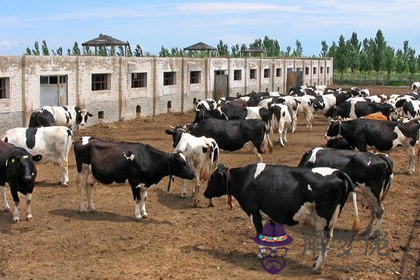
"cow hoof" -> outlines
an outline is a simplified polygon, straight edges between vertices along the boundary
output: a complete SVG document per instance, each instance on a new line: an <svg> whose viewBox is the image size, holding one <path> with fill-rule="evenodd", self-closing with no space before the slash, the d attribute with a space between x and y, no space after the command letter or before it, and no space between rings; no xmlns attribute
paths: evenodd
<svg viewBox="0 0 420 280"><path fill-rule="evenodd" d="M317 269L314 268L312 271L313 274L321 274L322 273L322 269L319 268Z"/></svg>
<svg viewBox="0 0 420 280"><path fill-rule="evenodd" d="M143 214L142 219L149 219L149 217L146 213L146 215L144 215Z"/></svg>
<svg viewBox="0 0 420 280"><path fill-rule="evenodd" d="M414 171L407 170L406 173L409 175L414 175Z"/></svg>
<svg viewBox="0 0 420 280"><path fill-rule="evenodd" d="M68 183L61 183L60 181L60 185L65 188L69 187L68 186Z"/></svg>
<svg viewBox="0 0 420 280"><path fill-rule="evenodd" d="M33 219L32 215L30 215L26 217L27 222L28 221L32 221Z"/></svg>
<svg viewBox="0 0 420 280"><path fill-rule="evenodd" d="M141 222L142 221L142 217L141 216L139 217L135 217L135 221L137 222Z"/></svg>
<svg viewBox="0 0 420 280"><path fill-rule="evenodd" d="M182 198L186 198L187 197L187 193L183 193L179 196Z"/></svg>
<svg viewBox="0 0 420 280"><path fill-rule="evenodd" d="M209 209L210 207L214 207L214 203L209 203L208 205Z"/></svg>
<svg viewBox="0 0 420 280"><path fill-rule="evenodd" d="M13 223L19 223L19 217L14 217L13 219Z"/></svg>
<svg viewBox="0 0 420 280"><path fill-rule="evenodd" d="M3 211L6 212L10 212L10 208L4 208Z"/></svg>

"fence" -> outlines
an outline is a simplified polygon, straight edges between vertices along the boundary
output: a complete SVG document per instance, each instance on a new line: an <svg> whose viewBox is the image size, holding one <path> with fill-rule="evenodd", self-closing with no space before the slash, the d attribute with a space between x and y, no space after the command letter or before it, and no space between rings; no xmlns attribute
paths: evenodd
<svg viewBox="0 0 420 280"><path fill-rule="evenodd" d="M334 72L334 84L339 85L345 85L366 86L370 85L385 86L410 86L413 82L420 81L420 72L413 75L409 74L399 74L395 73L388 75L389 74L378 73L380 74L372 73L365 74L359 73L343 73L343 75L340 73Z"/></svg>

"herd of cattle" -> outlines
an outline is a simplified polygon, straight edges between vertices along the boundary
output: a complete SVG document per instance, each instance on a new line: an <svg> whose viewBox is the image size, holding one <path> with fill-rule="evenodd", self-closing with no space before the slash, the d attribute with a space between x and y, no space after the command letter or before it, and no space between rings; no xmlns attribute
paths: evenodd
<svg viewBox="0 0 420 280"><path fill-rule="evenodd" d="M132 189L136 221L148 217L145 204L148 188L160 182L165 176L169 176L168 192L173 176L188 180L194 179L193 206L198 206L201 184L208 184L203 196L209 199L209 206L213 205L212 198L227 195L230 206L233 196L251 219L259 236L262 229L262 219L266 218L272 223L280 222L287 225L312 224L320 234L318 238L325 238L313 272L320 272L325 262L327 252L337 220L350 194L354 213L353 233L357 233L359 229L357 201L370 210L370 220L367 227L361 234L374 238L379 235L384 212L382 201L389 190L393 176L393 161L385 154L367 152L372 148L381 152L388 152L401 145L406 150L408 161L407 173L413 174L415 170L415 148L419 141L420 97L420 83L413 83L412 92L403 95L371 96L369 90L349 89L331 89L324 87L292 87L286 95L275 92L253 92L244 96L222 98L217 101L211 99L195 100L196 114L192 123L169 128L165 132L173 138L174 153L166 153L143 143L113 142L85 135L74 142L73 131L86 126L86 121L91 114L85 109L74 106L46 106L32 113L28 128L14 128L5 132L0 141L0 186L5 210L11 210L6 198L5 185L9 185L15 206L13 217L14 223L19 221L19 192L25 195L27 220L32 220L30 205L37 172L34 162L52 162L60 166L59 183L68 186L68 156L73 145L78 175L77 183L80 194L79 211L86 211L84 199L86 193L88 210L95 210L93 198L93 188L96 184L129 183ZM278 133L280 146L287 144L287 131L295 132L299 114L304 114L307 130L311 132L315 114L323 114L331 120L326 134L327 148L316 147L305 153L297 167L264 164L263 155L274 148L269 134ZM242 149L248 142L257 156L257 163L242 167L230 168L218 163L220 150L234 151ZM187 191L183 180L181 196L186 197Z"/></svg>

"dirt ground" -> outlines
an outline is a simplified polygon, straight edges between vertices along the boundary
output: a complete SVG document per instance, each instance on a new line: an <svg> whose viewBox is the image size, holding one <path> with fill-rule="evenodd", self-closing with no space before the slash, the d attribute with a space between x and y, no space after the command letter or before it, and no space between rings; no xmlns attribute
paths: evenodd
<svg viewBox="0 0 420 280"><path fill-rule="evenodd" d="M404 174L406 159L401 150L390 154L394 162L394 179L389 193L384 202L385 216L382 226L385 240L376 247L374 243L361 240L354 242L349 255L337 256L344 253L335 235L326 263L327 271L320 275L313 275L309 271L316 258L311 251L305 250L304 233L312 228L284 226L287 232L295 240L289 247L286 266L278 275L272 276L263 269L257 256L257 246L252 239L255 233L252 223L236 202L234 210L229 211L226 196L215 200L215 208L208 208L206 200L202 196L199 208L191 208L192 198L180 198L180 179L175 179L170 193L166 193L167 177L155 187L150 189L146 205L150 219L139 222L134 221L134 205L129 184L101 185L94 190L94 197L97 210L93 213L79 213L74 154L71 150L69 163L70 183L68 188L58 187L58 167L51 164L38 165L38 176L32 204L33 222L24 220L24 202L20 206L21 223L12 224L12 213L0 211L0 279L271 279L275 278L290 279L418 279L420 272L420 235L419 170L412 176ZM167 152L172 152L172 139L163 131L171 125L188 123L193 120L193 112L183 113L170 113L153 117L92 126L83 131L76 132L76 140L83 134L118 141L133 141L147 143ZM264 156L264 162L272 164L297 165L303 153L314 147L325 145L324 135L328 124L323 116L316 116L313 132L306 132L302 116L300 117L297 132L288 136L289 143L283 148L276 142L273 153ZM247 148L237 152L221 152L220 162L230 167L237 167L256 162L256 158ZM351 204L347 204L335 232L350 230L352 221ZM371 88L371 94L406 93L408 88L377 88ZM366 226L369 211L359 207L362 225ZM360 271L373 265L377 266L372 271ZM8 190L9 204L12 198ZM373 254L365 254L366 249Z"/></svg>

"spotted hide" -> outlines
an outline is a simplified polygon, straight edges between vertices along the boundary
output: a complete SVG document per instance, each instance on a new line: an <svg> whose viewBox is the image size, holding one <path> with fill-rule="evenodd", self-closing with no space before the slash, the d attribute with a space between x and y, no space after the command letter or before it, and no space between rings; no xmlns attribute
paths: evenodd
<svg viewBox="0 0 420 280"><path fill-rule="evenodd" d="M84 198L84 193L86 190L88 201L88 206L91 211L95 210L93 198L93 185L100 183L104 184L119 183L123 183L127 181L130 185L135 203L135 215L136 221L148 217L146 210L145 202L148 188L160 182L162 178L169 175L171 180L172 175L182 178L191 180L195 177L194 171L187 162L183 154L179 153L168 153L158 150L151 146L139 143L118 142L114 142L103 140L88 136L84 136L74 143L74 148L78 178L78 186L80 193L80 198L79 211L85 211Z"/></svg>
<svg viewBox="0 0 420 280"><path fill-rule="evenodd" d="M321 247L318 258L314 267L314 273L322 271L333 234L333 229L351 191L355 214L354 231L358 231L358 222L357 205L353 182L348 175L336 169L322 168L290 167L260 163L237 168L228 168L220 164L211 177L204 195L207 199L227 195L229 203L232 195L238 201L241 207L253 222L257 236L261 233L263 227L262 222L263 217L267 218L271 223L281 223L291 226L299 224L309 224L315 227L319 239L324 238Z"/></svg>
<svg viewBox="0 0 420 280"><path fill-rule="evenodd" d="M12 195L15 207L13 217L13 222L19 222L19 212L18 207L20 202L18 193L21 193L25 195L26 207L26 220L32 220L31 206L32 194L37 173L36 167L32 161L38 161L43 157L39 155L33 156L28 153L25 149L17 147L11 144L0 141L0 190L3 201L5 211L9 211L10 207L7 200L5 186L8 183Z"/></svg>
<svg viewBox="0 0 420 280"><path fill-rule="evenodd" d="M65 126L70 128L74 130L81 128L85 128L88 117L94 116L86 110L77 106L45 106L37 110L32 113L30 118L29 127L37 127L60 126Z"/></svg>
<svg viewBox="0 0 420 280"><path fill-rule="evenodd" d="M368 234L371 236L376 236L379 234L384 212L382 201L389 190L393 176L393 162L387 155L381 154L374 154L369 152L365 152L350 150L328 149L317 147L306 152L303 156L298 166L311 167L325 167L336 168L348 174L356 185L357 201L370 210L370 221L365 231L361 235Z"/></svg>
<svg viewBox="0 0 420 280"><path fill-rule="evenodd" d="M73 141L73 133L71 129L63 126L54 126L52 127L28 128L14 128L6 131L2 139L6 142L13 144L18 147L24 148L32 155L42 155L42 160L38 163L44 163L51 162L58 165L60 167L58 183L67 186L69 181L68 168L68 157Z"/></svg>
<svg viewBox="0 0 420 280"><path fill-rule="evenodd" d="M415 157L414 146L418 143L419 137L419 130L420 126L417 120L412 120L408 122L394 121L386 121L363 119L357 119L341 122L342 121L331 122L325 136L327 140L342 138L348 142L349 147L363 151L367 151L370 147L383 152L389 152L398 147L402 147L405 149L408 159L407 173L414 174L415 166L414 155Z"/></svg>

